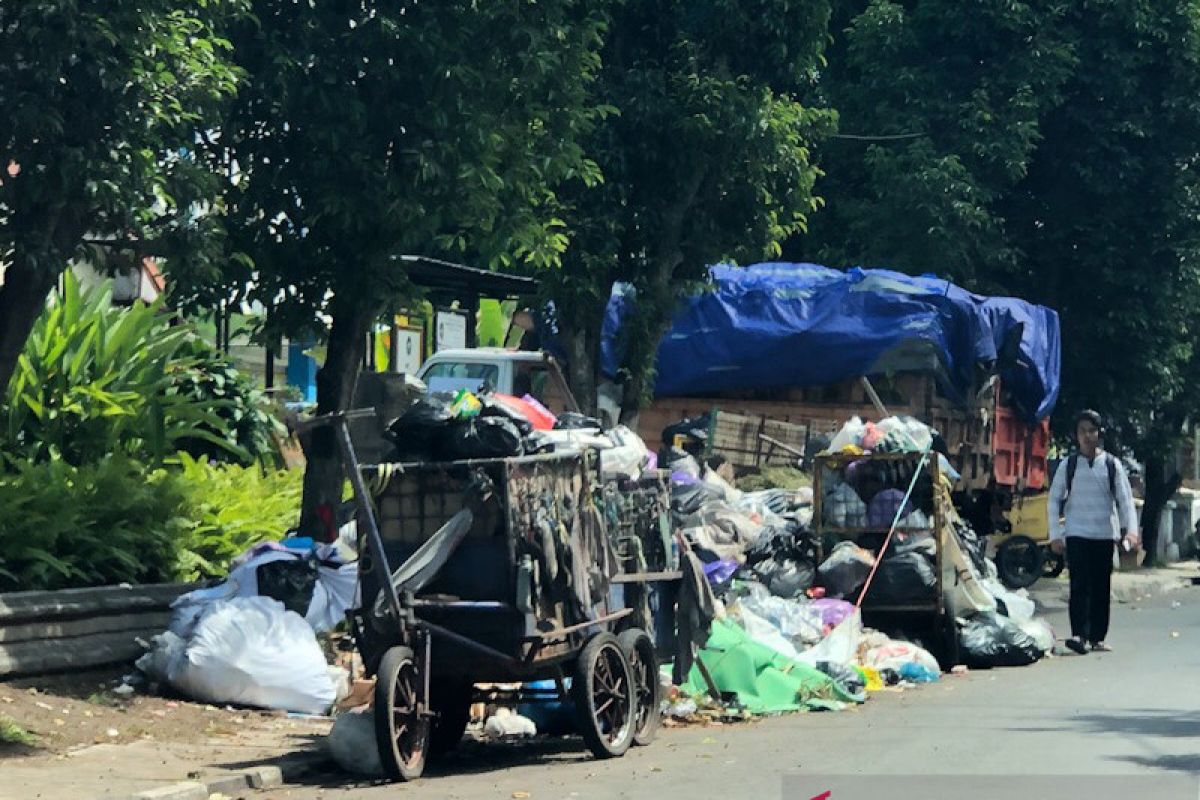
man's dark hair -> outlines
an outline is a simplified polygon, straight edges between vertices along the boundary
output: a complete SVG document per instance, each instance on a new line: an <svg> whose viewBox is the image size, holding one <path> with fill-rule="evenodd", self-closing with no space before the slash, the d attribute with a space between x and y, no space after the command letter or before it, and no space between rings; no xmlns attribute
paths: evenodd
<svg viewBox="0 0 1200 800"><path fill-rule="evenodd" d="M1074 425L1076 431L1081 422L1087 421L1091 423L1103 433L1104 427L1102 416L1096 411L1089 409L1084 409L1077 414Z"/></svg>

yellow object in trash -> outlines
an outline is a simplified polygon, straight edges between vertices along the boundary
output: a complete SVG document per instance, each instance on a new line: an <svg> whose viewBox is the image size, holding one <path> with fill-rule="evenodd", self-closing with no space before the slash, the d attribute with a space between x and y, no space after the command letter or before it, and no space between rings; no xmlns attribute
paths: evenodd
<svg viewBox="0 0 1200 800"><path fill-rule="evenodd" d="M482 408L482 404L475 394L465 389L458 391L450 410L456 419L468 419L479 415Z"/></svg>
<svg viewBox="0 0 1200 800"><path fill-rule="evenodd" d="M880 691L884 689L885 685L879 672L872 667L858 666L856 668L864 680L866 690L870 692Z"/></svg>

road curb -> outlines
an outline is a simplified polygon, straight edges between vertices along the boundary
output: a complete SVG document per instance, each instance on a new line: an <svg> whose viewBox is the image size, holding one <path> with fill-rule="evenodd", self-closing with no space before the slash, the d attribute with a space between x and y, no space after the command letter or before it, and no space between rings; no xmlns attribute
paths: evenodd
<svg viewBox="0 0 1200 800"><path fill-rule="evenodd" d="M232 795L243 791L275 788L329 768L333 763L325 751L314 751L308 753L289 755L270 763L254 766L240 772L233 772L210 778L182 781L131 795L128 800L207 800L213 794Z"/></svg>

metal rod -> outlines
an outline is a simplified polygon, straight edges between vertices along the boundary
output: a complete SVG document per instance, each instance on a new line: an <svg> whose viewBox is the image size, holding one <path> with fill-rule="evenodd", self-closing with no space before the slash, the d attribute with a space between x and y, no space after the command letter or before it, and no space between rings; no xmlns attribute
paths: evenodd
<svg viewBox="0 0 1200 800"><path fill-rule="evenodd" d="M441 626L422 620L418 624L434 634L440 636L477 652L488 656L512 667L519 668L523 665L521 661L486 645L481 644L469 638L449 630Z"/></svg>
<svg viewBox="0 0 1200 800"><path fill-rule="evenodd" d="M499 612L516 612L515 608L507 603L495 601L443 601L416 599L409 604L412 608L438 610L465 610Z"/></svg>
<svg viewBox="0 0 1200 800"><path fill-rule="evenodd" d="M402 618L402 610L398 594L391 578L391 570L387 558L373 505L369 500L349 431L346 414L341 413L330 416L330 421L335 425L338 442L351 483L360 519L366 520L369 549L375 562L384 572L383 589L396 622L400 625Z"/></svg>

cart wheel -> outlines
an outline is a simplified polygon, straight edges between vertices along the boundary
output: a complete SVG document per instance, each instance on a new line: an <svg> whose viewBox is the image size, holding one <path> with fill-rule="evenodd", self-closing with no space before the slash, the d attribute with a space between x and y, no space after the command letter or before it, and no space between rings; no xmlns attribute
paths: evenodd
<svg viewBox="0 0 1200 800"><path fill-rule="evenodd" d="M571 688L572 697L580 722L580 730L585 742L597 758L619 757L627 751L633 741L636 694L628 661L616 637L607 632L593 636L579 654L574 678Z"/></svg>
<svg viewBox="0 0 1200 800"><path fill-rule="evenodd" d="M999 576L1002 582L1011 589L1029 588L1041 577L1043 568L1043 553L1038 544L1028 536L1016 535L1001 544L997 552L996 564Z"/></svg>
<svg viewBox="0 0 1200 800"><path fill-rule="evenodd" d="M1059 577L1064 570L1066 565L1064 556L1052 551L1047 550L1044 554L1043 576L1051 579Z"/></svg>
<svg viewBox="0 0 1200 800"><path fill-rule="evenodd" d="M659 666L655 647L649 635L641 629L633 628L623 632L618 636L618 640L628 659L633 676L637 694L633 744L641 746L648 745L655 737L661 721L660 701L661 687L658 674Z"/></svg>
<svg viewBox="0 0 1200 800"><path fill-rule="evenodd" d="M470 718L470 706L473 696L473 684L464 680L436 680L432 682L430 700L432 708L439 715L433 719L430 735L429 749L431 758L440 757L454 750L461 741Z"/></svg>
<svg viewBox="0 0 1200 800"><path fill-rule="evenodd" d="M421 677L414 660L412 650L406 647L396 646L386 651L379 666L375 691L375 710L376 738L384 770L391 779L399 781L415 780L421 776L425 765L429 732L429 719L420 715L417 708L417 696Z"/></svg>

